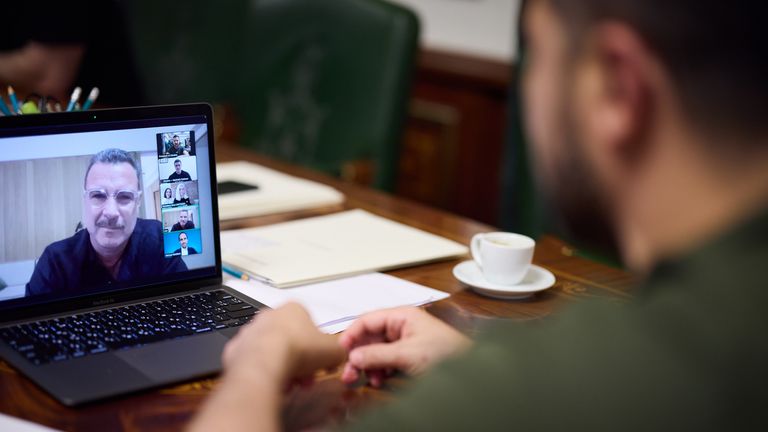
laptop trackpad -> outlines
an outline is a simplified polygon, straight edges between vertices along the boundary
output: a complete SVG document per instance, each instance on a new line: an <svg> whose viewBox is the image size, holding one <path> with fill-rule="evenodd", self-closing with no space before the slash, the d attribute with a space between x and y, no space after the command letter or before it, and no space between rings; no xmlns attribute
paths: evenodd
<svg viewBox="0 0 768 432"><path fill-rule="evenodd" d="M221 371L221 355L224 346L229 339L218 332L213 332L147 345L140 348L124 350L115 352L116 355L157 382L168 382L217 373Z"/></svg>

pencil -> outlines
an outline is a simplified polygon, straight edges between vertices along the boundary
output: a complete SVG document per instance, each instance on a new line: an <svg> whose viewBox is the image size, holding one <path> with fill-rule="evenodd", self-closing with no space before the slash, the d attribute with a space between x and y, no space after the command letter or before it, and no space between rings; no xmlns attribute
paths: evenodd
<svg viewBox="0 0 768 432"><path fill-rule="evenodd" d="M70 100L67 106L66 111L72 111L75 107L76 103L77 103L79 98L82 91L83 90L79 87L75 87L71 95Z"/></svg>
<svg viewBox="0 0 768 432"><path fill-rule="evenodd" d="M231 275L246 281L250 279L248 275L246 273L238 271L234 269L227 266L222 266L223 271Z"/></svg>
<svg viewBox="0 0 768 432"><path fill-rule="evenodd" d="M6 103L4 99L1 94L0 97L0 110L5 116L9 116L13 115L12 113L6 104Z"/></svg>
<svg viewBox="0 0 768 432"><path fill-rule="evenodd" d="M14 114L19 114L21 113L19 107L15 92L12 86L9 85L7 89L9 98L11 102L12 108Z"/></svg>
<svg viewBox="0 0 768 432"><path fill-rule="evenodd" d="M89 95L82 107L82 110L88 110L95 101L99 95L99 89L98 87L94 87L89 94Z"/></svg>

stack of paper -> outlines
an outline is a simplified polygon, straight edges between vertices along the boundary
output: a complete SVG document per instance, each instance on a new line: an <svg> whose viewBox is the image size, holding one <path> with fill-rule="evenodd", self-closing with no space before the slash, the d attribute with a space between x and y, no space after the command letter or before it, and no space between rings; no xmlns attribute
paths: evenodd
<svg viewBox="0 0 768 432"><path fill-rule="evenodd" d="M385 274L373 273L287 289L278 289L256 281L245 281L237 279L225 280L226 285L272 308L278 307L290 301L298 302L307 309L315 324L325 333L336 333L342 331L352 324L357 317L368 312L381 309L402 306L418 306L450 297L447 293L429 288Z"/></svg>
<svg viewBox="0 0 768 432"><path fill-rule="evenodd" d="M344 195L335 189L323 184L288 175L259 165L243 161L217 164L217 177L219 182L231 181L258 187L255 189L219 195L219 214L220 220L232 219L314 208L335 205L344 202Z"/></svg>
<svg viewBox="0 0 768 432"><path fill-rule="evenodd" d="M2 414L0 414L0 430L3 431L26 432L58 432L55 430L45 426Z"/></svg>
<svg viewBox="0 0 768 432"><path fill-rule="evenodd" d="M275 287L288 287L351 275L391 269L465 255L468 249L461 244L372 214L362 210L352 210L333 214L256 228L226 231L221 232L222 257L225 264L237 268L250 276Z"/></svg>

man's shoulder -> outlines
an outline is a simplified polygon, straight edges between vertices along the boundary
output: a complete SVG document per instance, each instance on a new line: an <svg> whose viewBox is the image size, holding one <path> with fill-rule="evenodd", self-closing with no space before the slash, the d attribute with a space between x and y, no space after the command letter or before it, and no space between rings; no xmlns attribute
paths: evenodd
<svg viewBox="0 0 768 432"><path fill-rule="evenodd" d="M162 230L162 225L160 221L153 219L147 219L137 218L136 229L152 231Z"/></svg>
<svg viewBox="0 0 768 432"><path fill-rule="evenodd" d="M69 237L52 243L47 246L42 254L49 255L54 255L65 254L69 256L73 251L78 250L86 246L87 246L88 238L87 230L83 229Z"/></svg>
<svg viewBox="0 0 768 432"><path fill-rule="evenodd" d="M162 224L160 221L152 219L143 219L139 218L137 220L133 235L154 240L162 238Z"/></svg>

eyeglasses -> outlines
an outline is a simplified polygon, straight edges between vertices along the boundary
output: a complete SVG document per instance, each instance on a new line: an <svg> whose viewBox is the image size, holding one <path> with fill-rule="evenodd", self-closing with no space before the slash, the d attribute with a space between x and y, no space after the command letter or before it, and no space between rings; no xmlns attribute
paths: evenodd
<svg viewBox="0 0 768 432"><path fill-rule="evenodd" d="M123 207L127 207L135 203L141 194L141 191L124 190L120 190L110 194L103 189L90 189L84 191L84 195L90 204L95 208L99 208L104 206L110 196L114 199L118 206Z"/></svg>

